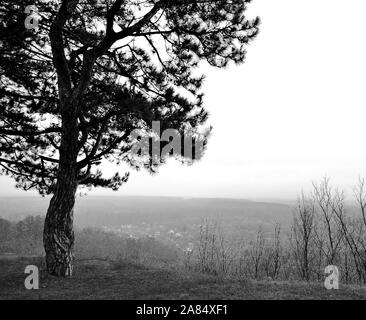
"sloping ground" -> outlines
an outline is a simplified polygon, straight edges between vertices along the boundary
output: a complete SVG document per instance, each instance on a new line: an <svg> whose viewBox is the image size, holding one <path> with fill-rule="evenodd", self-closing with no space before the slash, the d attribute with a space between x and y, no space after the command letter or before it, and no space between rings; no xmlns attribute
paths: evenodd
<svg viewBox="0 0 366 320"><path fill-rule="evenodd" d="M198 198L186 199L174 197L145 197L111 196L107 197L89 196L77 199L75 210L75 226L79 228L94 227L117 227L128 224L138 225L142 223L153 224L161 224L167 227L190 225L200 223L202 218L208 218L220 220L234 226L238 225L248 232L252 229L257 230L259 225L272 229L275 223L280 223L284 228L292 222L293 211L291 205L250 201L246 200L217 198ZM45 215L50 198L34 197L0 197L0 217L12 221L18 221L28 216Z"/></svg>
<svg viewBox="0 0 366 320"><path fill-rule="evenodd" d="M116 266L102 261L90 261L77 263L73 279L59 279L45 275L39 263L39 259L20 258L16 260L0 260L0 300L11 299L120 299L124 300L135 299L366 299L366 288L342 286L336 291L328 291L320 284L256 281L221 281L210 277L184 274L166 270L146 268L129 264ZM24 289L24 268L30 264L35 264L39 266L41 271L40 289L29 291Z"/></svg>

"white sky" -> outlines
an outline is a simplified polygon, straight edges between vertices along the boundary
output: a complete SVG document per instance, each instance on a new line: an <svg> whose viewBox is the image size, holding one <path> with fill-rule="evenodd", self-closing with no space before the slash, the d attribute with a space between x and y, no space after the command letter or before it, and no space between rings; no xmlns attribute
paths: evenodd
<svg viewBox="0 0 366 320"><path fill-rule="evenodd" d="M213 125L214 130L204 159L190 168L173 161L161 169L159 175L151 176L145 172L131 172L130 181L119 190L118 195L149 195L213 197L266 198L293 198L303 189L307 189L313 180L318 180L324 175L330 176L335 184L348 188L356 181L359 175L366 177L366 150L365 146L366 128L364 124L366 117L366 43L365 39L366 21L364 17L366 10L366 2L359 0L309 0L305 1L283 0L255 0L249 6L248 16L259 15L262 20L261 33L248 49L247 61L244 65L223 70L205 69L207 77L205 85L205 105L211 116L208 123ZM14 189L12 180L0 176L0 194L25 194ZM110 192L97 190L91 194L117 194Z"/></svg>

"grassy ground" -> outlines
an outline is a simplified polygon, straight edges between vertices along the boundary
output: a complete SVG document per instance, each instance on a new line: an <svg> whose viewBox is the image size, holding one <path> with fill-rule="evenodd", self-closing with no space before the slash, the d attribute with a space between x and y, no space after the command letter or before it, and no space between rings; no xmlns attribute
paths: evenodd
<svg viewBox="0 0 366 320"><path fill-rule="evenodd" d="M21 258L0 260L0 300L11 299L120 299L124 300L137 299L366 299L366 288L350 286L340 286L339 290L328 291L320 284L259 281L222 281L211 277L198 275L189 275L167 270L146 268L130 264L116 266L107 262L97 261L80 262L76 264L75 273L73 279L60 279L48 276L43 272L39 259ZM34 264L40 266L40 290L25 290L24 285L25 274L23 269L30 264Z"/></svg>

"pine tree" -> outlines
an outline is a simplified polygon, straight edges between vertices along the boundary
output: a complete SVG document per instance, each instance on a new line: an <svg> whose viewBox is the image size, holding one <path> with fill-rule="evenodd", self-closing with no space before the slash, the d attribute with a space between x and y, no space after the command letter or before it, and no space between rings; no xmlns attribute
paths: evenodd
<svg viewBox="0 0 366 320"><path fill-rule="evenodd" d="M203 141L205 147L207 132L202 129L209 114L203 107L202 75L197 76L199 63L205 61L212 66L222 68L233 62L238 64L244 62L247 44L258 34L259 18L248 20L244 14L249 0L34 0L30 3L23 0L3 0L0 5L0 158L1 172L14 178L17 187L25 190L36 189L43 195L52 194L45 222L44 235L47 269L50 274L58 276L71 276L73 267L73 211L77 189L85 186L118 189L128 178L128 173L107 178L102 175L102 160L128 164L134 169L145 168L153 173L174 152L169 152L157 160L154 152L131 152L143 137L148 137L149 147L157 139L151 127L152 121L159 121L161 131L169 128ZM182 153L179 158L184 162L193 160ZM130 135L137 130L140 135L133 140ZM160 150L170 142L166 141L159 146Z"/></svg>

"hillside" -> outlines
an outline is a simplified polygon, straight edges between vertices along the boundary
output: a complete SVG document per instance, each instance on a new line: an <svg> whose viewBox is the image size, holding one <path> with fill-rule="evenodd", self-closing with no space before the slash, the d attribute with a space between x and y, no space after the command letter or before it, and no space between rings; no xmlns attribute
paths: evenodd
<svg viewBox="0 0 366 320"><path fill-rule="evenodd" d="M9 299L119 299L123 300L144 299L219 299L238 299L242 300L263 299L366 299L366 289L352 286L342 286L336 291L328 291L320 284L311 284L295 282L247 281L221 280L207 276L187 274L162 269L148 268L133 264L113 265L103 261L89 261L77 263L75 276L71 279L59 279L47 276L41 271L40 289L36 291L28 291L24 289L24 269L26 265L31 264L39 265L39 259L2 260L0 264L0 300Z"/></svg>
<svg viewBox="0 0 366 320"><path fill-rule="evenodd" d="M163 224L167 226L180 226L196 224L203 218L208 217L222 220L231 224L243 226L250 230L260 225L271 226L278 221L285 226L291 223L292 207L285 204L257 202L247 200L207 198L146 197L104 197L91 196L78 198L75 210L75 223L78 228L93 227L114 227L126 224L135 224L148 223ZM49 199L38 197L0 197L0 217L13 221L22 219L30 215L44 215L47 209Z"/></svg>

